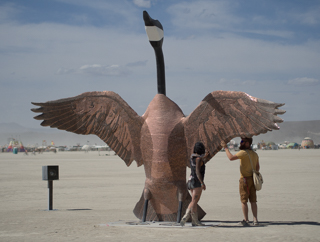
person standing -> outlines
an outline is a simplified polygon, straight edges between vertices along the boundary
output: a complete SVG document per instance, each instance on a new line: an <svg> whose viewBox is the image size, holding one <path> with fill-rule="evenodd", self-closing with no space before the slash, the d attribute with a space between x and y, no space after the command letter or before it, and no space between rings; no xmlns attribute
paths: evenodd
<svg viewBox="0 0 320 242"><path fill-rule="evenodd" d="M205 226L198 220L197 205L202 193L202 190L206 190L206 187L204 183L205 167L205 163L203 159L205 154L205 148L202 142L197 142L194 147L194 152L191 156L190 161L191 174L188 181L188 188L191 193L192 199L186 211L186 213L181 220L180 225L184 226L187 220L192 216L192 226Z"/></svg>
<svg viewBox="0 0 320 242"><path fill-rule="evenodd" d="M257 216L258 212L256 190L254 186L252 166L251 167L250 159L251 157L252 164L256 171L260 170L259 160L259 156L251 148L252 142L252 138L241 138L240 151L234 155L228 150L227 144L222 140L221 145L225 150L226 154L230 161L240 159L240 171L239 190L242 209L244 217L243 221L240 222L240 225L245 226L249 226L248 211L248 207L247 203L249 199L253 216L253 225L259 225Z"/></svg>

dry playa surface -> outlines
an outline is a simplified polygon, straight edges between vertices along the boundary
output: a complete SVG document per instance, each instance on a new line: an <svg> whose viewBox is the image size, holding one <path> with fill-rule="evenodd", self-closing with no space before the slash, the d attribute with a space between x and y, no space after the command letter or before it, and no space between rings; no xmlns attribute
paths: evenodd
<svg viewBox="0 0 320 242"><path fill-rule="evenodd" d="M263 189L258 192L258 215L261 226L240 227L237 223L243 219L238 192L239 168L239 161L228 161L224 152L219 152L207 165L205 181L207 188L203 193L199 204L207 214L203 220L206 224L215 225L199 228L172 226L154 226L150 225L138 226L126 222L139 222L132 211L142 192L145 178L143 166L137 167L134 163L129 167L118 157L107 152L69 152L47 153L32 155L0 153L0 241L120 241L203 241L320 241L320 150L291 150L259 151L261 169L264 179ZM53 210L48 212L48 193L47 182L42 180L42 166L59 165L60 179L53 182ZM191 172L188 167L186 177ZM252 222L251 212L249 217Z"/></svg>

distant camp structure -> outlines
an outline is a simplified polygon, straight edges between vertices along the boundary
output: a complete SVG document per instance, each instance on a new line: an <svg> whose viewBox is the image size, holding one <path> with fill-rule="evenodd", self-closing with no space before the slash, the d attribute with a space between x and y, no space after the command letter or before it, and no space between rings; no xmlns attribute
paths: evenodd
<svg viewBox="0 0 320 242"><path fill-rule="evenodd" d="M314 144L313 140L309 137L305 137L302 142L301 145L302 148L306 149L310 148L314 148Z"/></svg>
<svg viewBox="0 0 320 242"><path fill-rule="evenodd" d="M294 143L289 143L286 147L290 149L298 149L299 148L299 144L297 143L292 142Z"/></svg>
<svg viewBox="0 0 320 242"><path fill-rule="evenodd" d="M16 153L21 152L25 152L25 149L21 141L15 140L17 139L12 139L9 144L7 148L7 152L12 152L16 154Z"/></svg>

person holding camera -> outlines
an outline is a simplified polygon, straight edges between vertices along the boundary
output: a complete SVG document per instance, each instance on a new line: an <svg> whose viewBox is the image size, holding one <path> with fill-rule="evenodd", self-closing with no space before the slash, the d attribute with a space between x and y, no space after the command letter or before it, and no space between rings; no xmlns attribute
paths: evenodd
<svg viewBox="0 0 320 242"><path fill-rule="evenodd" d="M252 142L252 138L241 138L240 147L240 151L235 155L231 154L225 142L221 140L221 145L225 150L226 154L230 161L240 159L240 171L239 190L242 208L243 213L244 217L243 221L240 222L240 225L245 226L249 226L248 211L248 207L247 203L249 199L253 216L253 225L255 226L259 225L257 216L258 212L256 191L253 180L253 173L250 161L250 157L256 171L259 171L260 167L259 162L259 157L256 152L251 149Z"/></svg>

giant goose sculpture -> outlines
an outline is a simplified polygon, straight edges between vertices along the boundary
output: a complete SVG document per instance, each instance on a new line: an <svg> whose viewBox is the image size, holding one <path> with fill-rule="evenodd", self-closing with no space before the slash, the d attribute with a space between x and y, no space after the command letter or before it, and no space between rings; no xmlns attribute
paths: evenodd
<svg viewBox="0 0 320 242"><path fill-rule="evenodd" d="M285 113L285 111L278 109L282 104L256 98L242 92L224 91L215 91L207 95L193 112L186 117L178 105L168 98L165 91L165 70L162 50L163 36L163 29L160 22L151 18L145 10L143 16L148 37L156 56L158 92L143 115L139 116L119 95L111 91L97 92L87 92L75 97L40 103L31 102L41 108L31 109L35 113L43 113L33 118L43 120L42 125L84 135L95 134L111 147L128 167L135 160L138 166L144 165L146 179L141 198L136 205L133 211L136 217L144 221L180 221L181 214L184 214L191 199L186 187L186 168L189 164L189 158L197 141L202 141L207 149L206 161L210 160L221 148L220 144L221 140L228 142L235 137L249 137L280 128L275 124L284 121L276 115ZM200 220L206 214L199 206L198 215Z"/></svg>

